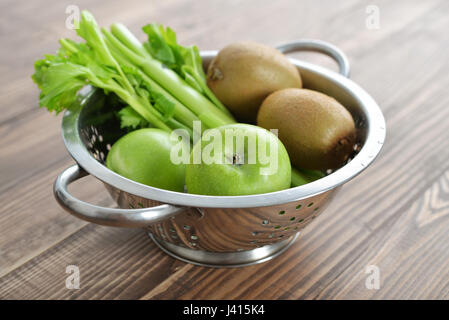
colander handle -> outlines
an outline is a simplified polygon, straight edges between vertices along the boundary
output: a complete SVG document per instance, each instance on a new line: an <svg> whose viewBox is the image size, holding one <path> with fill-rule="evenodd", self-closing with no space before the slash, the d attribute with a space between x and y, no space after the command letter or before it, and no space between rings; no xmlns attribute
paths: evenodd
<svg viewBox="0 0 449 320"><path fill-rule="evenodd" d="M136 228L145 227L149 225L169 218L184 210L186 208L165 204L149 208L133 209L108 208L90 204L80 200L71 195L68 190L68 185L73 182L89 174L86 171L77 165L73 165L62 172L57 178L54 184L54 195L60 205L71 214L81 219L101 225Z"/></svg>
<svg viewBox="0 0 449 320"><path fill-rule="evenodd" d="M317 52L322 53L330 57L335 60L339 67L339 73L344 76L349 78L350 72L350 67L349 62L345 54L337 47L327 42L319 40L304 39L284 44L276 47L278 50L285 54L294 52L307 51Z"/></svg>

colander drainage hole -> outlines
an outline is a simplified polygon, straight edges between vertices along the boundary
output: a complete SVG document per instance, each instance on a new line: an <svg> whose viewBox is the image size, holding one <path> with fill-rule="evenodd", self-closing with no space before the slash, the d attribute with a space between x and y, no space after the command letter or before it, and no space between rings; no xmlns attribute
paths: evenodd
<svg viewBox="0 0 449 320"><path fill-rule="evenodd" d="M284 215L285 214L285 210L283 210L279 212L279 215Z"/></svg>
<svg viewBox="0 0 449 320"><path fill-rule="evenodd" d="M304 219L301 219L297 222L300 223L304 221Z"/></svg>
<svg viewBox="0 0 449 320"><path fill-rule="evenodd" d="M313 211L317 211L319 208L319 207L317 207L313 209L315 210Z"/></svg>
<svg viewBox="0 0 449 320"><path fill-rule="evenodd" d="M280 225L277 225L273 228L278 229L282 228L281 227Z"/></svg>
<svg viewBox="0 0 449 320"><path fill-rule="evenodd" d="M269 238L273 238L274 237L274 233L270 233L268 237Z"/></svg>
<svg viewBox="0 0 449 320"><path fill-rule="evenodd" d="M270 222L267 220L263 220L262 223L262 225L266 225Z"/></svg>
<svg viewBox="0 0 449 320"><path fill-rule="evenodd" d="M308 204L308 208L309 207L313 206L314 203L312 202Z"/></svg>
<svg viewBox="0 0 449 320"><path fill-rule="evenodd" d="M297 211L298 210L303 206L300 204L296 206Z"/></svg>
<svg viewBox="0 0 449 320"><path fill-rule="evenodd" d="M259 241L255 240L250 241L251 244L255 244Z"/></svg>
<svg viewBox="0 0 449 320"><path fill-rule="evenodd" d="M186 225L185 225L182 227L186 230L190 230L190 226Z"/></svg>
<svg viewBox="0 0 449 320"><path fill-rule="evenodd" d="M176 233L176 230L172 228L171 228L168 230L172 233Z"/></svg>
<svg viewBox="0 0 449 320"><path fill-rule="evenodd" d="M295 219L295 217L291 217L290 220L290 221L294 221Z"/></svg>
<svg viewBox="0 0 449 320"><path fill-rule="evenodd" d="M260 232L254 231L252 233L253 236L257 236L259 233Z"/></svg>
<svg viewBox="0 0 449 320"><path fill-rule="evenodd" d="M192 235L191 238L193 240L198 240L198 237L196 235Z"/></svg>

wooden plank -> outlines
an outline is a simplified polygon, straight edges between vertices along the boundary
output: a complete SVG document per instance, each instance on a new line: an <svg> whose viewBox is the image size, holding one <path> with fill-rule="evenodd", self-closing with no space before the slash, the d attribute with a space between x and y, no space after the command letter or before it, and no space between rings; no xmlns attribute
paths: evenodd
<svg viewBox="0 0 449 320"><path fill-rule="evenodd" d="M37 297L44 299L91 298L102 298L109 299L114 298L135 299L140 297L150 288L158 284L161 278L165 278L179 267L179 262L168 257L158 249L141 230L136 230L104 227L89 224L61 243L49 249L43 254L0 279L1 298L12 298L33 299ZM66 268L69 264L79 266L80 274L80 290L67 290L66 285Z"/></svg>
<svg viewBox="0 0 449 320"><path fill-rule="evenodd" d="M378 299L388 298L403 299L448 299L448 284L449 253L448 242L449 218L449 170L442 174L440 178L431 185L405 209L401 210L389 227L375 235L371 242L371 248L358 257L359 262L354 263L340 275L337 280L319 294L318 298L340 297L351 298L364 297ZM381 277L380 290L366 290L364 284L366 277L362 261L379 267Z"/></svg>
<svg viewBox="0 0 449 320"><path fill-rule="evenodd" d="M9 189L0 195L0 201L2 205L0 212L0 275L3 275L62 240L79 229L87 223L73 217L61 209L54 200L52 192L52 185L55 178L55 169L62 172L72 161L64 161L50 168L45 168L34 176L32 180L18 185ZM112 204L112 200L103 188L101 183L91 178L76 183L71 188L71 192L78 197L86 201L107 206Z"/></svg>

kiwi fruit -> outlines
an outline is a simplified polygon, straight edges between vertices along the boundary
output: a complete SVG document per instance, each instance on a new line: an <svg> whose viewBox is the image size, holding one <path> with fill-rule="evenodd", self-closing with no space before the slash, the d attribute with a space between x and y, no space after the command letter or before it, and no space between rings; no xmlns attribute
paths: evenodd
<svg viewBox="0 0 449 320"><path fill-rule="evenodd" d="M295 89L291 88L277 91L268 96L263 102L259 110L257 118L257 124L266 129L278 129L278 136L285 146L289 154L292 164L300 168L322 170L339 168L347 161L353 150L356 134L354 120L346 108L333 98L317 91L305 89Z"/></svg>
<svg viewBox="0 0 449 320"><path fill-rule="evenodd" d="M255 123L257 116L257 112L264 99L270 94L275 91L286 88L302 88L302 81L298 69L279 51L271 47L253 42L237 42L227 46L220 51L210 64L207 71L207 83L209 87L217 97L233 114L239 122Z"/></svg>

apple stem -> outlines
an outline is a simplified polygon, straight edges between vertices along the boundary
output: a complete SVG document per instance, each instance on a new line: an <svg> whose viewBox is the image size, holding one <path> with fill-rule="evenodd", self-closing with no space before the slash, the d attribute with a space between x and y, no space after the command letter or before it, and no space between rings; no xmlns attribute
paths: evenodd
<svg viewBox="0 0 449 320"><path fill-rule="evenodd" d="M233 154L233 156L232 161L233 165L241 165L239 154Z"/></svg>

